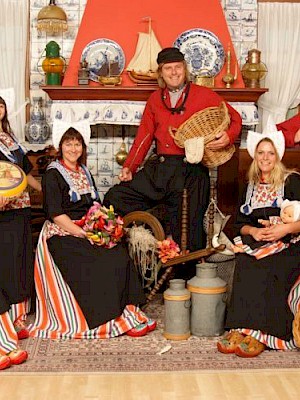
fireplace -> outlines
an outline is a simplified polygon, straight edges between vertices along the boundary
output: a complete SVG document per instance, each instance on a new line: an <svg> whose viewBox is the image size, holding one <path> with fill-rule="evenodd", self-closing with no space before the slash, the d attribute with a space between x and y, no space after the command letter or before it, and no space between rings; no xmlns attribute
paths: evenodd
<svg viewBox="0 0 300 400"><path fill-rule="evenodd" d="M141 119L146 102L149 96L158 87L85 87L43 86L42 88L53 101L51 108L51 120L57 119L76 121L83 119L88 119L92 127L92 137L88 152L88 166L94 175L98 190L102 196L110 186L118 182L118 177L121 166L117 164L115 156L123 141L128 151L134 139L136 131ZM258 122L257 108L255 104L260 95L268 90L263 88L250 89L246 88L234 88L230 89L218 88L212 88L233 106L241 115L245 129L252 129ZM237 170L235 170L230 179L237 177ZM239 141L237 147L241 146Z"/></svg>

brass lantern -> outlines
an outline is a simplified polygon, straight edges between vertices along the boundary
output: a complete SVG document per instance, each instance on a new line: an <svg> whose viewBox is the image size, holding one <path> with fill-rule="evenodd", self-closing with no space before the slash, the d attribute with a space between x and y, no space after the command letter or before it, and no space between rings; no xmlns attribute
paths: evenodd
<svg viewBox="0 0 300 400"><path fill-rule="evenodd" d="M253 49L248 52L246 62L243 66L241 71L245 85L246 87L255 88L260 88L260 81L265 77L268 70L264 63L260 61L260 56L261 52L257 49Z"/></svg>
<svg viewBox="0 0 300 400"><path fill-rule="evenodd" d="M67 22L67 17L65 12L62 8L57 6L54 0L50 0L49 5L42 8L39 12L37 18L37 29L40 31L45 31L49 34L54 34L60 32L67 31L68 27Z"/></svg>

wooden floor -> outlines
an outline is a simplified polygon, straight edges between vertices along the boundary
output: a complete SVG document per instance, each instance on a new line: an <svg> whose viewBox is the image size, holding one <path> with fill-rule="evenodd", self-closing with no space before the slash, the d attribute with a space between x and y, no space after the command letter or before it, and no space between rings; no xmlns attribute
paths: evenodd
<svg viewBox="0 0 300 400"><path fill-rule="evenodd" d="M0 400L143 400L252 400L300 400L300 369L285 370L223 371L183 373L131 374L114 374L62 375L14 374L7 376L0 375Z"/></svg>

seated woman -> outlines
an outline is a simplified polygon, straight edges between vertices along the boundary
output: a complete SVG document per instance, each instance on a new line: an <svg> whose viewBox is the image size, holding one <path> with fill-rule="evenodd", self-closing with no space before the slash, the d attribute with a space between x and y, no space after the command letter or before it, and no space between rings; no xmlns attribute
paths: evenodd
<svg viewBox="0 0 300 400"><path fill-rule="evenodd" d="M300 242L296 241L279 253L260 259L250 257L245 253L237 253L232 295L225 323L225 327L231 331L218 343L218 350L224 353L233 353L242 357L253 357L259 355L265 348L289 350L300 346ZM284 138L281 132L277 132L274 126L274 131L263 134L248 132L247 148L250 155L253 159L249 172L249 181L247 189L244 194L237 217L236 225L242 237L243 243L247 244L253 248L272 241L277 241L283 238L300 232L300 221L263 227L258 221L280 213L280 204L283 199L300 200L300 175L294 171L287 170L281 162L284 152Z"/></svg>
<svg viewBox="0 0 300 400"><path fill-rule="evenodd" d="M30 222L31 218L30 199L27 187L19 196L9 197L0 194L0 252L1 256L0 263L0 370L27 361L28 353L20 348L18 340L28 338L28 332L24 323L30 310L30 297L32 293L33 281L33 252ZM41 184L31 175L32 165L26 154L26 150L21 145L12 131L8 118L7 105L4 99L0 96L0 160L18 165L27 176L28 185L41 192ZM7 187L7 182L2 185ZM0 173L6 173L4 169Z"/></svg>
<svg viewBox="0 0 300 400"><path fill-rule="evenodd" d="M35 279L37 298L36 320L30 328L30 335L51 338L106 338L118 336L126 333L132 336L141 336L154 329L156 325L155 321L149 320L143 312L138 308L138 304L145 303L144 294L137 274L129 257L125 243L121 242L110 249L92 243L87 239L86 232L74 222L80 220L98 198L93 179L90 173L83 163L86 158L86 149L90 136L90 127L87 121L74 124L69 128L65 123L55 122L53 128L53 144L58 150L58 159L49 165L42 181L45 211L48 219L45 223L39 239L35 263Z"/></svg>

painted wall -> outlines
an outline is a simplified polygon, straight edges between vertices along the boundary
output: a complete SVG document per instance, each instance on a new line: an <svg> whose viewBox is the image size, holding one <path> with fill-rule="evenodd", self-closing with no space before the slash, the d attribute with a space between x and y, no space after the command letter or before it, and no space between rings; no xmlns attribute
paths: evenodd
<svg viewBox="0 0 300 400"><path fill-rule="evenodd" d="M30 0L30 35L31 49L30 80L31 98L35 96L41 96L44 100L46 107L46 115L49 119L49 106L51 102L44 91L39 89L40 84L44 84L44 74L40 67L41 63L41 57L47 43L51 40L57 41L61 48L61 53L69 65L71 56L74 60L74 69L67 72L68 79L74 79L75 67L79 59L80 47L72 54L76 37L86 8L87 0L56 0L57 5L63 7L67 14L69 28L67 32L54 36L48 36L44 33L39 33L36 28L36 21L37 15L41 8L49 4L49 0ZM244 64L248 50L257 46L257 0L221 0L220 3L226 19L228 31L240 65ZM103 36L109 38L106 31L102 29L104 23L114 29L124 18L123 10L127 10L131 3L136 5L134 16L130 21L130 25L125 25L125 33L130 27L131 31L131 39L125 41L124 31L116 40L126 47L126 56L129 60L134 51L138 31L145 31L146 25L139 20L146 15L143 7L143 14L139 10L141 2L126 2L126 6L116 7L116 1L113 7L108 5L112 3L96 0L89 0L93 3L98 3L100 16L107 16L110 18L93 17L93 25L100 29ZM195 27L205 27L198 25L200 12L194 5L193 12L187 11L189 16L195 25L181 21L178 28L173 30L174 23L183 20L181 11L174 5L174 0L170 6L173 19L164 20L158 24L154 17L153 26L163 46L170 45L183 30ZM189 4L193 4L196 0L188 0ZM179 2L183 8L187 2ZM86 37L86 42L95 38ZM202 14L206 15L206 11L201 8ZM164 2L155 8L159 10ZM198 4L202 4L202 0L197 0ZM162 37L162 28L165 32ZM215 7L219 10L217 3ZM164 13L169 11L165 9Z"/></svg>
<svg viewBox="0 0 300 400"><path fill-rule="evenodd" d="M46 116L49 121L51 101L43 90L38 87L44 83L44 74L41 68L42 57L47 43L51 40L58 42L61 49L61 54L66 60L68 67L64 84L77 84L77 70L82 50L87 43L100 37L104 37L117 41L125 51L127 64L134 53L137 40L137 31L146 31L146 24L141 22L142 17L149 15L153 18L153 27L162 46L170 46L181 32L196 27L210 30L220 37L225 48L231 42L240 65L244 64L248 50L256 47L257 4L255 0L221 0L205 0L163 1L153 0L148 3L135 0L124 3L119 0L115 0L112 7L110 2L99 0L90 0L87 7L87 0L56 0L57 5L63 7L67 14L69 28L67 32L54 36L48 36L44 33L39 33L36 28L36 21L37 15L41 8L49 4L49 0L30 0L30 41L31 45L30 86L30 97L43 97ZM118 182L118 176L121 167L115 162L115 156L124 140L128 151L132 144L137 128L133 126L126 126L124 133L119 125L98 125L93 127L93 133L89 149L88 166L92 172L99 192L102 196L110 186ZM125 12L128 16L130 11L130 20L124 17ZM80 40L76 41L77 33ZM142 3L144 9L140 11Z"/></svg>
<svg viewBox="0 0 300 400"><path fill-rule="evenodd" d="M135 52L137 40L137 31L148 32L148 24L141 19L146 16L152 16L152 27L162 47L170 47L181 33L194 28L199 28L210 31L216 35L226 50L230 45L233 71L236 63L236 57L222 7L219 0L186 0L178 5L172 0L152 0L141 5L140 0L132 0L126 3L126 8L123 0L114 0L112 9L111 3L97 0L88 0L82 21L80 25L70 61L63 84L65 86L72 86L77 85L77 72L82 53L86 45L97 38L109 38L118 43L124 51L126 60L125 68ZM222 78L226 73L226 63L215 79L215 87L223 87ZM135 85L128 77L127 73L123 73L123 86L131 86ZM241 76L238 72L238 78L232 87L245 87Z"/></svg>

